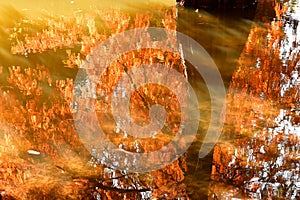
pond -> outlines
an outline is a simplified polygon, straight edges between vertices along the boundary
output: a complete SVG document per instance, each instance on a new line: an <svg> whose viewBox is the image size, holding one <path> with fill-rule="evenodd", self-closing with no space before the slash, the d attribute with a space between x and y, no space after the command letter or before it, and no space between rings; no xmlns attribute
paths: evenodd
<svg viewBox="0 0 300 200"><path fill-rule="evenodd" d="M123 1L119 0L105 1L42 1L34 2L16 0L1 2L0 7L0 158L0 194L3 199L205 199L298 199L300 195L299 158L300 117L299 38L300 1L296 0L283 1L261 0L250 6L239 5L235 8L223 6L189 8L177 5L175 1ZM200 66L194 65L201 59Z"/></svg>

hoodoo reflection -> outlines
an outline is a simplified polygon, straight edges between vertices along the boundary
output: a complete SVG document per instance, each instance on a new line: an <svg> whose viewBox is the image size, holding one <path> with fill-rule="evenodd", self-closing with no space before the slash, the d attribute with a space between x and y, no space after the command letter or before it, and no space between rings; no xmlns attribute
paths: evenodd
<svg viewBox="0 0 300 200"><path fill-rule="evenodd" d="M136 28L148 27L152 24L176 31L176 9L163 7L151 8L141 7L142 11L130 13L119 9L102 9L89 12L75 12L71 15L61 16L46 16L42 18L35 19L23 17L5 27L5 36L11 42L5 49L7 57L1 68L3 76L6 80L1 87L1 140L1 157L0 188L3 197L14 199L38 199L42 198L71 199L137 199L188 198L184 181L184 173L187 169L184 155L170 165L162 169L143 174L132 173L114 170L101 163L101 158L93 151L91 156L84 147L76 131L72 115L79 112L77 105L73 100L73 90L82 92L87 91L85 95L93 97L93 88L88 82L74 83L75 76L85 57L97 46L98 42L104 40L113 34ZM121 64L129 69L142 64L161 62L177 70L184 76L184 67L179 55L150 49L146 49L128 53L113 64L102 79L103 84L98 84L97 92L101 91L111 96L116 83L117 77L124 75L124 68L120 69ZM109 137L117 146L121 145L124 150L136 152L143 151L152 151L168 142L176 128L171 129L157 135L152 142L140 141L138 145L125 135L117 130L118 126L111 119L106 109L109 103L105 98L101 98L100 92L96 104L98 114L98 119ZM135 118L139 122L148 121L147 104L156 103L156 97L169 91L160 88L156 88L150 85L147 89L148 97L144 91L143 96L137 95L133 96L131 108L140 110L141 115ZM176 102L169 98L162 103L177 112ZM176 127L176 113L174 118L169 117L169 123ZM10 66L9 61L13 56L19 60ZM93 128L92 120L90 124L85 124L86 128ZM6 8L5 13L9 13L14 8ZM101 154L109 154L108 151Z"/></svg>
<svg viewBox="0 0 300 200"><path fill-rule="evenodd" d="M11 1L12 6L0 5L0 196L7 199L173 199L237 198L244 199L250 198L263 199L269 198L294 199L299 198L300 183L299 142L300 124L299 91L300 84L299 71L299 16L300 8L299 0L279 1L261 0L251 8L239 4L243 9L225 11L230 5L221 5L209 13L200 9L196 12L182 7L170 7L158 3L151 4L147 1L106 1L99 5L99 1L72 1L59 4L55 0L34 2ZM185 154L163 169L142 174L110 169L103 161L101 156L114 157L104 150L101 155L96 149L91 153L86 149L78 135L74 122L73 114L81 114L77 103L73 98L73 91L82 93L91 98L91 102L96 104L98 121L92 121L82 126L93 129L93 123L99 123L106 131L107 136L125 151L138 152L152 151L163 146L171 140L178 125L177 112L168 119L172 128L153 134L154 138L133 142L132 138L119 128L119 122L114 122L109 112L111 102L106 98L106 94L112 95L117 79L124 74L124 66L130 70L143 63L163 63L186 76L186 69L179 54L147 49L139 50L125 54L108 69L106 75L99 82L105 83L96 86L82 77L82 82L75 83L76 74L86 57L99 43L112 35L130 29L150 26L166 28L182 32L192 37L208 51L218 66L228 90L226 122L220 142L215 146L212 163L212 156L197 162L199 149L210 119L210 100L201 77L188 68L189 81L196 87L200 104L201 116L197 140ZM133 95L131 109L139 112L139 116L133 116L133 120L141 124L149 122L148 106L154 103L166 104L170 112L178 110L176 100L168 90L151 86L141 89ZM171 96L169 99L156 99L161 94ZM237 1L209 1L223 3ZM150 95L145 104L146 93ZM172 38L161 38L167 42ZM117 95L124 95L120 89ZM247 19L240 20L239 16Z"/></svg>
<svg viewBox="0 0 300 200"><path fill-rule="evenodd" d="M247 196L260 199L271 198L279 198L298 199L300 194L299 163L299 138L300 134L299 113L299 87L300 83L299 72L299 30L298 22L299 18L295 11L299 8L299 1L291 1L284 3L274 3L276 18L261 25L254 25L250 32L247 43L242 54L236 71L232 79L228 96L227 122L223 131L222 141L215 147L212 171L212 178L240 188L236 189L224 184L222 189L222 184L212 184L212 192L211 197L239 197L243 190Z"/></svg>

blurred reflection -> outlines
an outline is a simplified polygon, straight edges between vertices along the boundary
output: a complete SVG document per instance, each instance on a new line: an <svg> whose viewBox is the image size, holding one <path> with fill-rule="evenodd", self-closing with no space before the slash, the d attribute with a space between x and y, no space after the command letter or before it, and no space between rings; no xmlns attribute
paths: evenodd
<svg viewBox="0 0 300 200"><path fill-rule="evenodd" d="M163 169L144 174L137 174L113 170L100 163L101 159L94 151L91 156L82 144L75 130L72 114L79 111L73 100L73 88L92 92L89 83L84 82L78 85L74 85L74 78L85 57L96 47L99 41L103 41L111 35L132 28L147 27L152 24L171 29L176 31L176 9L161 6L153 12L152 8L141 7L141 12L125 12L121 9L93 9L88 12L77 11L70 15L55 15L47 14L38 18L24 17L11 7L3 7L3 20L7 23L2 23L3 39L1 71L2 75L0 117L2 123L0 127L1 138L0 151L1 164L0 179L0 189L4 198L19 199L55 198L60 199L138 199L187 198L186 187L183 182L186 166L185 157L179 158ZM141 64L139 60L147 55L149 59L145 62L165 62L183 74L183 68L179 55L174 55L156 50L145 50L125 55L119 60L129 68ZM110 137L119 145L120 136L109 133L112 129L116 132L118 127L105 119L105 98L98 107L99 117ZM115 85L116 78L122 75L117 68L112 67L105 78L105 88L108 93ZM125 139L123 147L127 151L151 151L152 147L143 141L137 145L129 143ZM147 121L147 108L142 106L142 121ZM161 143L168 142L169 135L159 134ZM8 13L15 13L16 18L4 15ZM140 99L136 96L137 107Z"/></svg>
<svg viewBox="0 0 300 200"><path fill-rule="evenodd" d="M297 66L298 42L297 32L298 28L297 5L291 1L283 4L275 4L276 19L270 22L275 10L269 10L270 1L259 4L255 19L266 24L253 26L241 58L237 60L248 35L251 22L237 19L238 14L231 12L216 16L203 11L180 10L179 17L176 8L168 7L170 1L154 4L144 1L138 5L135 0L125 1L115 0L100 4L96 1L71 1L60 4L56 1L43 1L28 4L28 1L10 1L13 6L1 6L0 19L0 168L0 194L8 199L183 199L201 199L207 197L209 171L201 168L211 168L210 158L196 165L201 138L189 150L187 154L179 158L163 169L142 174L114 170L105 166L96 150L91 154L86 150L77 134L74 124L73 113L79 112L78 105L73 100L73 88L77 92L89 91L85 95L93 98L98 94L96 103L100 123L114 142L124 150L135 152L148 151L161 147L171 139L176 129L177 115L173 119L174 129L166 130L170 134L156 133L156 140L131 142L124 131L119 130L118 123L113 121L107 112L110 103L105 97L107 92L111 95L117 80L125 71L115 62L102 81L107 85L98 85L97 91L90 88L96 88L83 77L80 84L74 83L74 79L84 59L99 43L113 34L133 28L155 26L180 31L196 39L211 54L220 70L227 85L238 62L238 68L231 83L228 101L229 107L224 135L225 142L218 145L215 149L213 173L215 179L229 181L241 185L249 194L258 198L274 194L292 197L299 187L298 178L298 138L299 108L298 103L299 71ZM141 57L146 58L145 63L163 63L177 70L186 76L186 69L179 55L155 50L144 49L121 56L119 62L130 69L141 64ZM189 77L199 91L201 118L199 135L204 134L209 122L210 100L203 83L194 71L188 70ZM138 104L146 97L145 93L152 94L146 103L150 104L156 101L155 95L169 92L166 90L149 87L134 95L132 107L140 111L140 116L133 116L138 123L144 123L148 121L147 104ZM170 100L156 100L167 104L176 100L170 97ZM93 123L99 123L92 121L85 127L92 128ZM220 184L213 194L218 195ZM170 106L172 112L178 108ZM238 191L234 189L229 196Z"/></svg>
<svg viewBox="0 0 300 200"><path fill-rule="evenodd" d="M215 148L214 153L212 172L212 179L224 182L229 185L215 182L211 184L211 198L242 198L243 191L249 197L260 199L298 199L300 195L299 163L299 138L300 134L299 117L299 87L300 83L299 72L299 25L298 27L300 1L286 1L282 3L274 3L274 10L277 17L268 22L265 15L264 24L255 24L251 30L244 50L239 60L239 64L231 82L228 97L227 122L224 128L222 140Z"/></svg>

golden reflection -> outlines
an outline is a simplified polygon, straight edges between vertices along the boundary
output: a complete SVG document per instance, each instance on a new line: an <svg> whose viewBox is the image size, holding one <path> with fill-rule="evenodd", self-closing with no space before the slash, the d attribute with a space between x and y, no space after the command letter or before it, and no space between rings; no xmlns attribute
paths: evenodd
<svg viewBox="0 0 300 200"><path fill-rule="evenodd" d="M168 88L157 85L150 84L141 88L136 88L136 91L132 94L131 99L130 109L132 113L140 113L136 116L132 116L132 119L142 125L146 124L150 122L148 111L151 106L157 104L164 106L168 114L165 124L165 129L154 134L152 138L143 139L139 139L140 151L144 152L148 152L160 149L171 141L178 131L179 129L181 118L180 105L174 94ZM164 52L160 50L146 49L135 51L122 55L116 62L112 63L105 73L106 74L98 84L97 91L99 97L95 103L96 110L98 115L99 123L102 125L107 120L103 120L111 109L111 96L117 94L113 94L115 87L122 77L126 75L127 72L139 66L159 62L164 62L166 66L178 70L183 76L184 72L184 67L181 62L180 56L169 52ZM128 136L126 132L122 132L116 130L116 135L112 138L108 135L111 141L114 141L117 146L123 145L128 151L138 151L136 150L132 141L134 141L134 137ZM114 79L110 78L111 74L114 74ZM172 77L169 77L170 81L172 81ZM176 82L171 83L176 85ZM118 128L118 121L116 125ZM105 96L102 95L104 92Z"/></svg>
<svg viewBox="0 0 300 200"><path fill-rule="evenodd" d="M290 4L300 6L299 1L291 1L283 3L275 3L274 8L277 18L262 25L254 24L243 52L240 57L237 69L232 78L227 101L228 106L227 111L226 122L221 140L214 150L212 173L212 179L230 184L231 187L216 183L212 183L211 197L240 197L244 191L247 197L262 199L268 198L291 199L299 198L299 143L300 132L299 123L299 64L299 41L297 34L299 29L298 22L294 17ZM222 188L231 188L222 194Z"/></svg>
<svg viewBox="0 0 300 200"><path fill-rule="evenodd" d="M155 12L150 9L133 14L120 9L95 9L62 15L50 13L36 17L21 17L15 22L4 27L6 35L10 42L6 59L9 60L11 56L21 58L19 64L1 66L5 80L0 89L0 122L0 190L5 198L26 199L48 198L65 199L114 199L181 198L187 198L186 187L183 182L186 169L186 162L184 156L165 168L144 174L132 174L125 172L113 170L101 164L96 156L91 157L81 142L75 130L72 114L78 111L73 101L74 76L85 58L97 45L101 41L107 39L110 35L134 28L148 27L152 24L171 29L176 31L176 9L159 6ZM163 62L182 73L184 69L180 61L180 56L157 50L146 50L123 55L119 61L130 67L141 64L141 57L149 56L148 63ZM143 151L151 151L163 144L171 137L176 128L157 135L158 143L142 141L140 145ZM156 103L156 96L162 93L168 93L167 89L150 86L139 93L150 94L152 103ZM106 90L111 90L115 83L116 78L122 73L112 67L111 71L107 72ZM147 108L140 104L138 95L132 108L137 110L136 106L140 106L143 111L141 117L138 121L147 121ZM50 61L49 55L55 55L60 61L51 63L55 66L39 63L44 60ZM56 71L65 69L73 73L66 77ZM135 151L131 143L123 141L126 150ZM177 118L169 118L170 123L176 124ZM178 110L175 103L169 110ZM99 110L105 110L105 104L99 106ZM25 13L34 8L30 8L22 11ZM75 0L71 5L78 5ZM167 106L170 99L165 102Z"/></svg>
<svg viewBox="0 0 300 200"><path fill-rule="evenodd" d="M0 78L0 194L7 199L183 199L189 199L191 194L204 192L203 184L189 193L185 180L188 168L185 154L163 169L143 174L137 174L114 170L102 164L96 151L91 154L85 148L76 132L72 113L78 112L78 107L73 101L74 78L86 57L101 42L113 35L129 29L153 26L179 30L177 8L168 6L175 4L172 0L162 1L146 0L139 3L133 0L91 1L41 1L33 3L11 0L8 5L0 6ZM232 79L227 100L228 108L222 139L214 150L212 172L212 179L219 181L211 184L210 198L271 198L275 196L279 198L299 198L299 122L299 81L299 1L290 1L276 2L268 0L259 2L255 20L260 22L253 25ZM178 128L179 114L178 103L172 93L165 88L154 85L139 89L132 97L131 110L138 109L140 115L131 117L138 123L146 125L149 120L148 107L155 103L162 103L171 114L166 122L170 128L154 134L152 139L133 142L133 138L118 129L118 124L112 121L108 112L111 105L107 95L94 101L99 122L90 122L87 127L97 123L106 129L106 134L117 145L128 151L135 152L150 152L162 147L171 140ZM216 63L226 77L231 76L230 69L234 67L235 59L247 28L251 22L237 22L238 30L221 24L222 20L200 10L195 19L184 19L181 25L185 34L191 30L196 38L204 38L202 45L208 48L216 59ZM99 81L94 95L101 96L103 91L112 96L114 86L127 69L133 69L141 64L163 63L186 76L186 69L181 60L180 55L158 50L142 49L123 55L107 69L106 75ZM205 92L205 102L200 105L204 111L204 117L201 121L204 131L209 121L209 98ZM174 37L165 37L172 44ZM158 98L161 96L170 96L170 99ZM272 19L270 13L274 13L276 18ZM197 87L202 84L196 79ZM193 179L203 179L196 175Z"/></svg>

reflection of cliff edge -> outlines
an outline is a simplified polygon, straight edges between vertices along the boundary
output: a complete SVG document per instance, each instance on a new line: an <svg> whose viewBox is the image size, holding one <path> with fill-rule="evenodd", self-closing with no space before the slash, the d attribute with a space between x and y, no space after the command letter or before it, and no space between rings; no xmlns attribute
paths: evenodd
<svg viewBox="0 0 300 200"><path fill-rule="evenodd" d="M249 197L261 199L278 197L292 199L299 198L299 187L300 183L299 176L299 135L300 131L299 120L299 85L300 81L299 74L299 49L296 45L300 43L296 36L299 29L297 20L287 5L276 3L274 7L277 19L271 22L259 13L259 18L264 20L266 26L256 25L251 30L246 44L231 82L227 102L227 111L226 120L221 140L214 149L212 173L212 180L224 182L242 189ZM221 190L216 182L212 183L210 198L228 196L234 197L242 190Z"/></svg>

